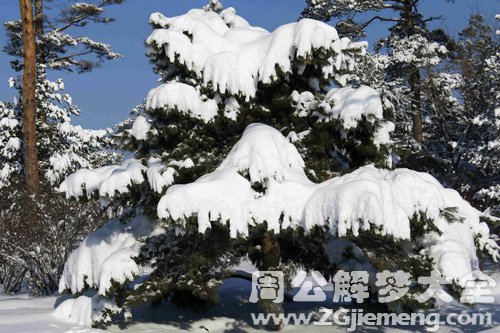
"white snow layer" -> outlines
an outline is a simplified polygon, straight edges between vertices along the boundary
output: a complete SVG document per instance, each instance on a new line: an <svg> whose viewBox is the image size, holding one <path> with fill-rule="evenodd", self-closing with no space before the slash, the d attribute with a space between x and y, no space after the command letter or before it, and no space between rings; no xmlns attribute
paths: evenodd
<svg viewBox="0 0 500 333"><path fill-rule="evenodd" d="M175 110L179 112L189 114L194 117L207 122L217 115L218 109L217 102L199 94L201 93L193 87L184 83L174 82L169 82L151 90L148 95L146 101L146 108L151 109L160 109Z"/></svg>
<svg viewBox="0 0 500 333"><path fill-rule="evenodd" d="M263 124L251 124L245 131L242 137L219 167L214 171L189 184L171 186L158 204L158 217L182 223L187 217L197 216L200 232L204 232L214 221L229 223L231 237L248 236L248 226L267 222L268 229L278 232L282 229L290 227L301 227L308 231L315 226L326 226L336 236L345 236L349 231L356 235L362 230L374 229L384 235L392 235L399 239L410 239L410 220L414 214L424 213L433 220L442 233L427 237L426 241L430 254L444 274L453 278L462 278L478 267L474 237L478 237L478 246L498 258L498 247L489 237L488 227L479 220L480 213L463 200L456 191L444 188L430 175L405 169L380 170L371 165L363 167L349 174L318 184L312 183L303 172L304 162L295 148L279 131ZM442 212L452 206L464 222L448 223ZM263 194L252 189L253 182L261 182L266 190Z"/></svg>
<svg viewBox="0 0 500 333"><path fill-rule="evenodd" d="M248 173L252 183L259 182L264 182L270 178L282 180L291 178L290 172L297 173L301 176L305 175L303 169L305 165L302 158L294 145L288 142L279 131L271 127L260 124L252 124L247 127L242 137L233 148L217 170L224 170L234 168L238 171Z"/></svg>
<svg viewBox="0 0 500 333"><path fill-rule="evenodd" d="M134 184L140 184L144 182L143 172L146 172L148 168L139 161L133 158L125 161L120 165L114 165L93 169L81 169L67 177L60 185L59 191L65 193L67 198L72 197L81 197L85 193L88 197L96 190L101 197L112 197L117 193L124 193L128 192L130 186Z"/></svg>
<svg viewBox="0 0 500 333"><path fill-rule="evenodd" d="M375 90L367 86L362 86L358 88L353 88L349 87L337 88L331 89L327 94L324 101L319 105L323 108L324 114L320 114L320 119L326 120L337 119L341 121L343 128L348 129L355 128L360 120L364 117L371 122L376 119L383 119L383 108L380 94Z"/></svg>
<svg viewBox="0 0 500 333"><path fill-rule="evenodd" d="M383 109L382 100L379 92L370 87L361 85L358 89L348 86L341 88L334 88L330 90L322 100L317 100L314 94L308 91L301 92L293 91L291 97L292 101L292 105L295 110L295 114L300 117L306 117L312 114L318 117L318 121L326 121L337 120L341 123L343 133L347 130L356 128L361 120L365 119L369 122L373 123L377 120L381 123L374 135L374 143L377 147L391 143L390 134L395 128L394 123L383 120ZM291 139L297 141L293 133Z"/></svg>
<svg viewBox="0 0 500 333"><path fill-rule="evenodd" d="M346 38L340 39L335 29L329 25L315 20L305 19L279 27L272 33L258 27L250 26L247 21L237 15L233 7L219 13L195 9L191 10L186 14L170 18L158 13L151 14L150 21L157 27L146 41L149 56L164 51L170 63L178 63L194 73L208 86L218 93L244 96L247 100L255 96L258 83L269 84L278 79L279 72L287 74L295 70L292 65L295 59L310 59L315 51L321 50L330 55L323 65L306 64L302 66L319 66L325 78L336 78L340 81L345 81L345 76L340 74L353 69L354 63L354 53L365 53L366 43L355 43ZM297 69L303 71L305 67Z"/></svg>
<svg viewBox="0 0 500 333"><path fill-rule="evenodd" d="M149 132L151 128L151 126L148 121L144 116L138 116L135 120L132 126L132 127L129 131L132 136L137 140L142 141L146 140Z"/></svg>
<svg viewBox="0 0 500 333"><path fill-rule="evenodd" d="M83 327L92 327L93 323L104 321L104 322L108 321L104 313L105 310L116 311L118 308L112 300L101 298L97 295L91 297L83 295L76 298L67 300L62 303L54 310L52 314L55 318L70 322Z"/></svg>
<svg viewBox="0 0 500 333"><path fill-rule="evenodd" d="M131 280L140 273L140 268L132 258L137 256L142 245L141 238L150 235L154 227L146 217L140 215L128 224L123 224L118 221L112 221L97 231L88 236L70 256L66 262L62 276L59 283L59 292L69 290L74 294L82 292L87 287L97 290L98 295L105 295L112 286L112 281L121 284ZM91 299L81 301L83 305L90 304ZM69 309L70 305L65 306Z"/></svg>
<svg viewBox="0 0 500 333"><path fill-rule="evenodd" d="M151 157L147 162L147 167L140 161L133 158L125 160L121 165L113 165L92 169L82 169L77 171L66 178L61 184L58 189L59 192L65 193L67 198L73 197L78 199L84 195L90 197L95 191L101 197L106 197L111 198L118 194L128 193L133 185L139 185L144 183L146 179L151 189L158 193L162 193L164 189L172 184L177 173L177 169L194 167L194 162L189 158L182 161L173 160L169 161L167 165L162 162L161 158L157 157Z"/></svg>

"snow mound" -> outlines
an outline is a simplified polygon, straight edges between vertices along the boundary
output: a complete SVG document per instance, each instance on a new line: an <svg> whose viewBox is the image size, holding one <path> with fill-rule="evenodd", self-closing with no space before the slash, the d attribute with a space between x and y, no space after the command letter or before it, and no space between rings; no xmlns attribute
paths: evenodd
<svg viewBox="0 0 500 333"><path fill-rule="evenodd" d="M252 183L259 182L264 182L268 179L272 178L281 181L299 176L304 176L304 162L302 158L294 145L289 142L279 131L269 126L257 123L249 125L245 130L241 138L238 142L232 149L226 158L216 170L222 170L235 168L239 171L248 174Z"/></svg>
<svg viewBox="0 0 500 333"><path fill-rule="evenodd" d="M248 230L247 223L249 216L248 212L245 206L254 194L250 184L245 178L233 170L219 170L199 178L195 183L184 185L174 185L168 189L166 195L162 197L158 205L158 215L161 219L170 217L174 220L181 221L191 216L198 215L198 228L199 232L204 233L211 225L211 221L216 221L219 217L223 221L229 221L231 236L235 237L239 234L248 235ZM193 205L193 201L198 203Z"/></svg>
<svg viewBox="0 0 500 333"><path fill-rule="evenodd" d="M263 124L252 124L246 128L240 140L233 148L217 170L202 177L192 184L171 186L159 202L157 211L160 218L171 218L182 223L186 218L194 215L198 216L199 231L204 232L213 222L220 221L229 223L231 236L248 235L248 226L257 223L267 223L269 229L278 232L281 227L295 226L302 216L302 209L316 185L308 180L303 169L305 164L296 148L278 130ZM262 183L266 189L266 195L262 195L252 189L252 183ZM248 175L248 179L244 175Z"/></svg>
<svg viewBox="0 0 500 333"><path fill-rule="evenodd" d="M207 122L214 118L217 114L218 108L216 101L209 99L202 95L193 87L189 85L177 82L169 82L151 90L148 95L146 101L146 108L151 109L167 109L176 110Z"/></svg>
<svg viewBox="0 0 500 333"><path fill-rule="evenodd" d="M441 234L428 234L426 242L430 254L444 274L453 278L462 278L478 267L474 237L478 238L478 246L498 258L498 246L489 237L488 227L479 220L480 213L463 200L456 191L443 188L437 180L430 175L405 169L380 170L371 165L363 167L349 174L318 184L313 183L299 170L303 165L299 155L278 131L262 124L255 124L248 127L242 138L217 170L202 177L190 184L171 186L158 205L158 217L182 223L189 217L196 215L200 232L205 232L212 222L229 223L231 237L248 236L248 226L266 223L269 230L278 232L282 229L302 227L307 231L316 226L328 227L334 236L345 236L349 231L358 236L360 230L372 229L383 235L391 235L398 239L411 239L411 219L414 215L423 213L434 221ZM456 215L462 221L450 223L445 217L446 210L456 209ZM258 192L253 189L251 182L264 181L264 192ZM243 170L249 170L250 181L239 173Z"/></svg>
<svg viewBox="0 0 500 333"><path fill-rule="evenodd" d="M364 117L372 123L375 119L383 120L383 108L380 94L372 88L366 86L362 86L358 88L347 87L331 89L327 94L324 101L320 104L325 114L319 114L320 120L326 120L337 119L341 121L343 128L348 129L357 127L358 122Z"/></svg>
<svg viewBox="0 0 500 333"><path fill-rule="evenodd" d="M88 236L70 256L66 262L62 276L59 283L59 291L71 290L73 294L80 293L88 287L97 290L99 295L105 295L114 282L121 284L131 280L140 273L140 269L132 258L138 256L141 245L140 239L151 234L153 230L152 224L145 216L138 216L131 223L123 224L118 221L112 221L102 228ZM88 305L89 299L80 301Z"/></svg>
<svg viewBox="0 0 500 333"><path fill-rule="evenodd" d="M104 310L116 311L118 308L114 302L108 299L103 299L96 295L92 297L83 295L75 299L69 299L60 304L54 311L52 315L56 318L67 321L80 326L87 327L92 327L93 323L104 321L108 318L104 315Z"/></svg>
<svg viewBox="0 0 500 333"><path fill-rule="evenodd" d="M441 218L441 210L447 207L455 207L464 203L456 191L445 189L430 175L405 169L397 169L393 171L381 170L369 165L343 176L325 182L323 187L314 193L305 209L305 228L309 229L315 225L323 225L328 224L332 233L344 236L350 231L357 236L360 230L368 230L373 225L380 228L383 235L392 235L400 239L410 239L410 228L408 218L419 212L425 212L428 217L436 220Z"/></svg>
<svg viewBox="0 0 500 333"><path fill-rule="evenodd" d="M218 93L244 96L246 100L255 96L258 83L270 84L278 80L279 75L298 71L292 65L292 61L310 59L321 50L323 64L315 64L305 61L303 66L314 66L322 72L325 79L340 77L341 73L352 71L354 64L354 56L365 53L366 43L355 43L346 38L340 39L335 28L322 22L305 18L297 22L281 26L271 33L261 28L250 26L247 21L237 15L233 7L219 13L197 9L190 10L187 14L169 18L157 13L151 14L150 21L156 28L146 41L148 56L161 58L166 57L169 62L179 64L192 72L208 86Z"/></svg>
<svg viewBox="0 0 500 333"><path fill-rule="evenodd" d="M132 184L141 184L145 180L143 174L148 168L139 161L133 158L125 161L120 165L114 165L93 169L81 169L67 177L61 184L58 190L61 192L66 193L66 197L80 197L84 195L84 191L89 197L93 192L97 191L101 197L112 197L117 193L126 193Z"/></svg>
<svg viewBox="0 0 500 333"><path fill-rule="evenodd" d="M197 216L199 232L203 233L211 226L211 222L229 223L231 237L248 236L248 227L252 225L267 223L268 229L278 232L283 228L292 227L297 227L302 215L303 208L315 188L315 184L309 182L305 176L303 180L286 180L279 182L271 178L266 182L266 194L262 195L252 189L252 185L245 177L241 176L236 168L224 170L218 170L201 177L193 183L182 185L175 185L169 188L158 204L157 212L159 217L166 219L170 218L175 221L183 224L188 217Z"/></svg>

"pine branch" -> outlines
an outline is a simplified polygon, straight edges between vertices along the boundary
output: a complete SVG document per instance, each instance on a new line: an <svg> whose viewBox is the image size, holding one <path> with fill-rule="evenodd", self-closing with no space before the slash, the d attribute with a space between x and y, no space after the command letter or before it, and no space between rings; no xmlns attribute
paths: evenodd
<svg viewBox="0 0 500 333"><path fill-rule="evenodd" d="M364 29L365 28L369 25L376 20L382 21L385 22L399 22L402 20L399 18L389 18L383 17L376 15L378 16L375 16L363 24L361 25Z"/></svg>
<svg viewBox="0 0 500 333"><path fill-rule="evenodd" d="M439 20L444 20L444 16L442 15L438 15L440 16L432 16L422 21L425 22L423 23Z"/></svg>
<svg viewBox="0 0 500 333"><path fill-rule="evenodd" d="M69 60L72 58L85 55L91 54L94 51L92 50L88 50L88 51L77 53L70 55L58 58L53 58L55 59L51 60L52 63L60 61Z"/></svg>
<svg viewBox="0 0 500 333"><path fill-rule="evenodd" d="M65 25L61 27L56 29L55 32L62 32L71 27L87 19L89 19L92 17L97 16L101 13L91 13L89 12L73 18ZM103 0L100 4L95 6L97 8L102 8L108 5L112 4L105 0Z"/></svg>

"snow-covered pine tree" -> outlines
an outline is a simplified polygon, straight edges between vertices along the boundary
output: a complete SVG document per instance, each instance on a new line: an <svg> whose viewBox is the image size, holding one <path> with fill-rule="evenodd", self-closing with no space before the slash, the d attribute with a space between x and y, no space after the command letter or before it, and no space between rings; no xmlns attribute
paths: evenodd
<svg viewBox="0 0 500 333"><path fill-rule="evenodd" d="M96 203L76 204L63 199L53 189L69 174L82 167L96 167L116 160L116 155L106 150L110 143L110 130L88 130L71 124L71 116L78 115L79 110L72 102L71 97L63 92L64 86L62 80L51 81L47 77L47 70L88 71L98 63L82 57L94 55L98 61L120 57L106 44L96 42L87 37L73 37L65 32L68 28L82 26L90 22L109 22L113 20L103 17L103 7L120 1L105 1L97 5L79 3L62 10L56 21L43 12L42 1L37 1L37 10L42 24L37 26L37 74L36 97L37 104L36 125L38 167L42 175L40 195L34 197L26 194L22 182L23 163L22 158L21 112L19 103L3 104L0 121L2 129L0 168L0 187L1 197L0 204L2 217L0 225L2 241L0 247L0 260L5 268L13 264L16 268L3 270L3 272L26 272L32 293L49 294L53 293L71 247L84 236L100 225L104 219L102 210ZM10 63L15 70L22 71L22 37L20 20L5 23L9 43L4 50L16 59ZM19 90L19 99L22 99L21 80L10 78L10 86ZM26 229L26 214L36 214L36 225ZM21 284L11 287L2 286L9 292L14 292ZM55 21L61 25L56 28Z"/></svg>
<svg viewBox="0 0 500 333"><path fill-rule="evenodd" d="M483 209L489 209L488 213L498 214L498 195L495 190L498 186L498 171L500 149L497 142L498 120L495 110L498 106L498 67L496 58L499 51L499 45L493 27L485 25L483 17L475 15L471 17L469 26L460 33L458 40L451 43L449 58L445 65L426 67L422 93L422 104L428 118L426 125L429 129L424 146L426 167L445 184L458 190L462 195L471 199L475 196L474 204Z"/></svg>
<svg viewBox="0 0 500 333"><path fill-rule="evenodd" d="M20 107L16 103L2 104L0 116L2 131L0 167L2 171L0 179L1 234L0 259L5 267L18 267L6 270L13 274L26 272L31 292L37 294L52 294L57 288L57 283L72 245L100 225L105 219L104 211L95 203L81 203L71 202L59 196L54 189L66 176L82 167L95 167L112 162L117 158L117 154L106 150L111 144L110 130L90 130L71 124L71 117L78 114L79 110L72 102L71 97L63 92L64 86L60 79L54 82L44 79L38 82L37 89L38 111L37 116L38 166L42 176L41 183L42 192L28 203L22 180L22 145L20 129L21 117ZM31 207L37 216L37 225L27 229L25 223L26 207ZM2 287L8 292L15 292L20 285ZM11 78L12 87L20 88L16 81Z"/></svg>
<svg viewBox="0 0 500 333"><path fill-rule="evenodd" d="M366 59L369 63L379 70L382 65L385 73L384 82L396 89L383 97L392 100L391 104L397 104L398 113L394 114L396 126L395 139L407 141L411 137L419 143L424 141L425 132L423 128L423 121L425 116L422 106L422 68L430 64L435 65L439 62L439 58L446 54L446 48L442 47L448 40L442 30L430 31L427 27L426 23L433 20L440 19L440 17L424 17L419 8L421 1L391 0L307 0L307 6L303 11L302 16L328 21L334 18L338 20L336 27L339 32L357 39L365 35L365 29L374 22L385 22L388 26L389 35L381 39L376 46L377 57ZM373 78L368 73L360 76L368 80L363 83L370 85ZM387 93L387 87L380 92Z"/></svg>
<svg viewBox="0 0 500 333"><path fill-rule="evenodd" d="M45 182L51 186L56 186L68 175L80 168L86 168L104 165L116 160L117 156L111 152L106 152L106 148L110 147L111 141L111 129L97 130L85 129L80 126L71 124L72 117L78 116L81 111L73 102L69 94L64 93L64 84L62 80L51 81L47 79L45 74L42 74L37 84L37 98L38 102L37 115L37 141L39 160L39 167ZM4 108L5 112L2 118L6 128L5 139L11 141L10 146L18 139L20 143L19 122L21 121L19 105L5 104L4 106L10 105L10 108ZM11 78L10 83L13 88L20 90L20 85L15 79ZM12 177L4 177L0 187L8 186ZM10 170L14 170L11 164L5 164ZM11 156L6 149L5 158ZM22 149L22 145L18 144L18 150ZM16 163L20 163L20 159L16 159Z"/></svg>
<svg viewBox="0 0 500 333"><path fill-rule="evenodd" d="M64 85L61 79L55 80L48 79L48 72L58 70L84 72L91 70L104 61L120 58L120 54L113 52L109 44L95 41L85 36L74 37L69 31L73 28L83 27L91 23L101 23L106 24L115 20L104 15L106 6L120 4L124 0L108 0L81 2L68 5L56 0L48 0L53 6L49 6L41 0L36 0L35 5L36 20L35 20L37 52L37 84L36 88L37 110L37 141L42 167L46 165L44 172L46 180L53 186L76 169L93 165L86 158L96 161L97 157L86 156L93 148L98 155L103 149L103 139L107 134L103 131L89 131L70 124L71 116L78 115L80 111L72 102L71 96L63 93ZM8 21L4 24L9 42L3 50L15 59L10 62L14 70L22 71L23 67L22 59L23 55L21 21ZM21 78L11 78L9 84L19 90L21 98ZM103 165L110 161L102 160Z"/></svg>
<svg viewBox="0 0 500 333"><path fill-rule="evenodd" d="M308 171L314 179L327 179L335 172L340 172L376 160L383 166L388 160L390 142L386 133L392 125L384 122L378 96L374 91L366 87L356 90L348 87L329 90L331 82L336 80L344 82L348 73L354 68L356 57L364 53L364 43L352 43L347 39L340 39L334 29L318 21L308 20L282 27L271 33L256 27L252 27L231 8L221 12L218 3L220 14L208 7L204 10L195 10L176 18L167 18L157 12L150 17L155 29L147 41L149 55L164 83L149 93L144 111L135 114L133 122L127 122L120 136L125 146L136 153L137 160L128 160L122 166L117 166L96 184L86 184L89 170L83 170L68 179L61 188L71 196L91 195L95 190L102 196L112 196L126 216L133 209L157 221L157 205L161 195L171 184L192 182L218 165L236 142L247 125L258 121L276 126L293 141L299 143L304 154L310 157ZM170 228L164 250L152 237L142 260L146 264L163 256L171 262L167 271L159 264L151 282L150 294L159 297L173 290L180 292L187 287L199 297L212 300L215 289L241 256L235 251L228 233L223 228L213 233L212 239L198 235L197 227L172 242L174 229ZM344 112L342 106L360 98L366 102L366 107ZM208 261L203 275L198 273L200 257ZM220 249L212 249L210 258L205 254L218 238ZM189 253L169 252L172 248L191 248ZM255 242L262 242L262 230L254 232ZM224 261L223 256L229 256L232 252L236 259ZM218 273L214 269L217 265L228 268ZM283 48L279 41L287 43L294 49ZM232 50L217 57L218 50ZM207 46L212 41L216 46L212 51ZM120 183L114 178L114 174L121 174ZM136 292L138 299L148 293ZM191 276L196 277L195 282L185 279ZM129 192L118 196L115 192Z"/></svg>
<svg viewBox="0 0 500 333"><path fill-rule="evenodd" d="M465 194L474 193L476 197L489 212L496 216L500 215L500 141L499 137L500 123L500 40L495 33L494 28L486 24L484 18L478 15L472 15L469 24L460 34L455 60L459 67L462 79L458 88L463 99L463 105L460 120L460 126L453 126L455 138L450 141L457 143L453 150L456 154L457 163L463 168L456 167L463 179L461 185Z"/></svg>
<svg viewBox="0 0 500 333"><path fill-rule="evenodd" d="M395 142L395 155L401 167L410 167L431 173L447 186L451 186L467 197L472 197L476 186L472 186L472 177L478 181L482 176L480 169L458 172L459 166L465 159L465 150L459 137L466 133L466 137L470 136L466 126L471 118L463 112L462 100L460 90L462 80L460 76L461 70L455 61L459 46L443 30L429 30L426 23L440 17L425 17L419 10L420 1L362 1L340 0L310 0L302 15L328 20L338 17L337 28L353 36L362 36L366 27L373 22L380 21L385 22L388 29L388 36L383 38L375 44L375 51L364 58L350 83L354 85L365 84L381 93L385 115L397 125L392 136ZM416 143L415 125L422 120L424 142ZM482 193L495 193L485 189Z"/></svg>
<svg viewBox="0 0 500 333"><path fill-rule="evenodd" d="M213 301L217 288L241 261L250 259L260 269L303 267L330 275L340 268L366 267L365 257L376 259L377 251L398 252L397 259L379 262L377 268L395 268L401 263L414 274L436 267L453 279L477 267L476 251L462 252L453 263L447 244L458 242L474 249L474 235L479 247L497 256L496 244L490 240L487 227L479 222L478 213L451 190L443 189L433 177L404 169L392 172L362 165L372 161L387 162L392 124L384 121L380 96L371 87L330 87L346 81L365 45L339 37L335 29L318 21L306 19L279 27L272 33L250 25L231 8L223 10L209 6L204 10L195 9L171 19L155 12L150 19L155 29L146 42L149 56L164 82L148 94L144 111L139 109L132 120L123 123L121 137L136 156L120 164L93 170L78 170L61 184L60 190L70 197L101 196L112 200L126 217L134 216L132 221L124 225L115 220L85 240L67 261L59 291L68 291L80 297L63 302L56 315L84 318L87 324L110 320L111 313L128 312L129 307L146 300L167 298L191 306ZM326 238L340 238L355 241L340 251L337 262ZM352 257L353 250L369 242L374 245L364 257ZM267 312L279 312L280 308L261 303ZM359 167L358 171L335 178L330 177ZM451 223L454 215L463 218L463 223ZM425 255L436 261L420 262Z"/></svg>
<svg viewBox="0 0 500 333"><path fill-rule="evenodd" d="M53 6L48 5L41 0L36 0L41 5L37 20L41 20L41 29L37 29L37 63L45 65L48 70L59 70L84 72L92 70L101 62L118 58L120 54L113 52L109 44L96 41L86 36L73 36L72 28L84 27L92 23L100 23L107 24L115 20L104 15L106 6L120 4L124 0L103 0L82 2L70 4L60 0L49 0L44 2L51 2ZM9 42L4 49L6 53L15 58L11 63L12 67L17 70L22 70L22 37L20 20L9 21L4 24ZM44 69L38 68L39 71Z"/></svg>
<svg viewBox="0 0 500 333"><path fill-rule="evenodd" d="M21 149L20 130L21 132L19 109L14 106L13 103L8 103L0 102L0 153L1 151L0 158L1 167L0 176L0 189L6 186L10 183L11 175L20 173L21 166L19 153Z"/></svg>

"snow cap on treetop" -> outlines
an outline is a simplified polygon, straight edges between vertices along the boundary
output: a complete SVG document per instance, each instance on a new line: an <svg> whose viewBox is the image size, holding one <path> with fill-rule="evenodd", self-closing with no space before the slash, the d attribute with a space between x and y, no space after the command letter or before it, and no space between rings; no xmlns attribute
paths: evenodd
<svg viewBox="0 0 500 333"><path fill-rule="evenodd" d="M249 178L252 183L262 183L271 178L281 181L289 179L294 179L298 175L305 177L304 170L304 161L294 145L289 142L278 130L266 125L256 123L248 126L245 130L241 138L218 168L216 170L222 170L236 168L239 172L248 173Z"/></svg>
<svg viewBox="0 0 500 333"><path fill-rule="evenodd" d="M341 83L345 83L346 75L353 70L356 57L364 53L367 44L363 42L358 43L352 42L347 38L339 38L336 29L320 21L305 19L279 27L272 33L262 28L250 26L247 21L237 15L233 7L219 12L192 9L186 14L170 18L158 13L151 14L150 21L156 28L146 41L148 55L161 66L168 64L175 64L184 68L198 79L202 80L204 85L219 93L243 97L247 100L255 96L259 83L268 84L275 83L291 73L301 74L307 66L313 66L324 81L335 79Z"/></svg>

